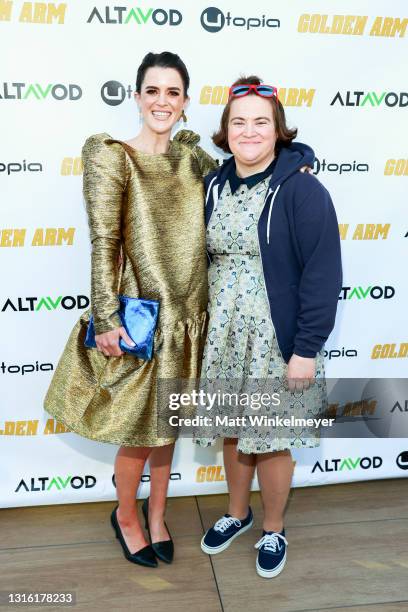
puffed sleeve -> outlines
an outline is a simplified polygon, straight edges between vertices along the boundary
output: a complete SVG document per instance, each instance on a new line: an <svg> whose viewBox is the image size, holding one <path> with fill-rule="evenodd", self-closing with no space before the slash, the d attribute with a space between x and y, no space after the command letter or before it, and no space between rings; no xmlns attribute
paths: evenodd
<svg viewBox="0 0 408 612"><path fill-rule="evenodd" d="M121 217L123 197L126 184L126 166L125 151L119 143L113 142L107 134L99 134L89 137L82 148L82 157L84 170L83 179L83 191L87 210L92 248L91 261L91 309L94 319L95 331L97 335L112 330L122 325L117 312L119 308L118 294L118 261L121 244Z"/></svg>
<svg viewBox="0 0 408 612"><path fill-rule="evenodd" d="M203 177L210 173L218 167L218 163L205 151L197 144L200 140L200 136L191 130L181 130L175 135L174 140L182 143L190 148L197 160Z"/></svg>

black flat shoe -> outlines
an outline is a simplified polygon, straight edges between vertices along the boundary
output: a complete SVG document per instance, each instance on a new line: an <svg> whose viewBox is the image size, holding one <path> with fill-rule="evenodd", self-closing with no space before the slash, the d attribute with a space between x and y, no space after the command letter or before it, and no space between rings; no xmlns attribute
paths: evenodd
<svg viewBox="0 0 408 612"><path fill-rule="evenodd" d="M111 524L122 547L126 559L133 563L152 568L158 566L157 560L153 549L151 545L148 545L139 550L134 553L130 552L125 541L117 519L116 513L118 506L116 506L111 515Z"/></svg>
<svg viewBox="0 0 408 612"><path fill-rule="evenodd" d="M174 545L170 535L170 533L166 523L164 522L165 525L170 537L170 540L162 541L154 543L152 542L150 530L148 520L148 512L149 498L144 500L142 507L143 514L145 518L145 526L148 532L150 542L154 552L158 558L164 562L169 564L173 561L174 553Z"/></svg>

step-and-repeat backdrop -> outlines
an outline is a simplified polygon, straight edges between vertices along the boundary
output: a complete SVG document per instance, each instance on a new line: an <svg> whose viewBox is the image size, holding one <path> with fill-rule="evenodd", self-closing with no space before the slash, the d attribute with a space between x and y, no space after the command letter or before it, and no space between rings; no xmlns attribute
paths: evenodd
<svg viewBox="0 0 408 612"><path fill-rule="evenodd" d="M31 2L0 0L1 77L0 81L1 279L0 507L115 499L112 466L117 447L86 440L68 431L43 411L43 398L70 330L89 302L90 252L87 221L82 195L81 146L90 134L104 132L125 140L135 136L139 128L139 116L133 97L136 70L146 51L176 51L188 66L192 80L187 128L200 133L202 147L219 159L209 137L218 124L229 86L240 74L257 74L268 84L277 85L290 125L299 127L299 140L310 144L316 152L315 176L330 190L338 213L344 261L344 286L340 294L336 328L327 344L326 372L329 377L370 379L403 378L407 373L408 340L406 323L407 291L407 203L408 161L407 136L408 92L406 78L408 9L403 1L284 2L223 0L214 5L202 0L154 0L147 2L88 0L60 2ZM408 442L402 438L379 438L375 433L358 437L325 438L317 449L294 450L294 487L408 475ZM201 494L227 491L220 447L201 449L185 438L177 444L169 495ZM343 400L331 406L332 412L351 422L363 414L367 404L346 389ZM408 404L403 392L393 409L408 420ZM149 476L146 472L140 492L143 497L148 492Z"/></svg>

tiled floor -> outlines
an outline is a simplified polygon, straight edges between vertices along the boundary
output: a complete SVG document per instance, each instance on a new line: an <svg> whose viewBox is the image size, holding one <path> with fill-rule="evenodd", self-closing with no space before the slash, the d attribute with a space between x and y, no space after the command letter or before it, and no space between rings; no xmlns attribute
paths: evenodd
<svg viewBox="0 0 408 612"><path fill-rule="evenodd" d="M126 561L116 540L109 522L109 515L114 503L97 503L9 509L0 510L0 591L76 591L77 602L73 610L117 611L121 610L219 612L393 612L408 611L408 484L406 479L396 479L292 489L285 520L288 549L288 562L282 574L271 580L261 579L255 572L256 551L254 545L260 535L262 515L260 495L253 492L251 502L255 516L255 527L241 536L222 554L210 557L201 552L199 542L205 529L226 511L226 495L169 498L166 519L175 542L176 554L173 565L160 564L158 569L141 568ZM48 606L47 610L60 610L62 607ZM44 609L30 604L29 610ZM11 606L2 609L18 609Z"/></svg>

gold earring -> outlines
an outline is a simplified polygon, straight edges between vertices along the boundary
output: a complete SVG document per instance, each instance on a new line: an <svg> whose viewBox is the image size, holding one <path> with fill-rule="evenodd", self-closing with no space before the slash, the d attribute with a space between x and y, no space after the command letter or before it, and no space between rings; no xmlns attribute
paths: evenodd
<svg viewBox="0 0 408 612"><path fill-rule="evenodd" d="M182 118L184 123L188 122L187 121L187 117L183 108L181 115L181 119Z"/></svg>

